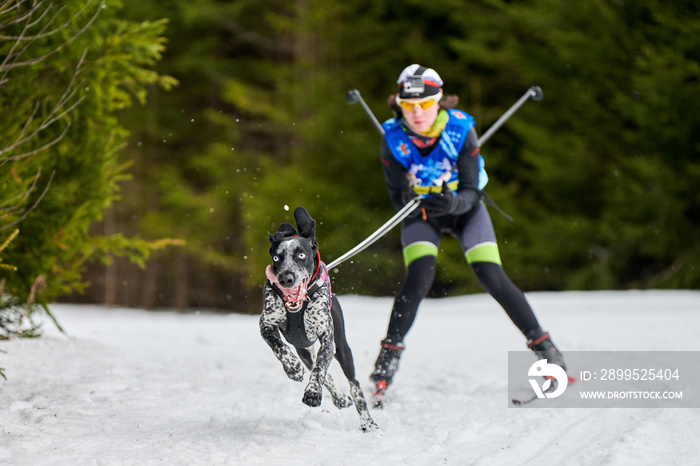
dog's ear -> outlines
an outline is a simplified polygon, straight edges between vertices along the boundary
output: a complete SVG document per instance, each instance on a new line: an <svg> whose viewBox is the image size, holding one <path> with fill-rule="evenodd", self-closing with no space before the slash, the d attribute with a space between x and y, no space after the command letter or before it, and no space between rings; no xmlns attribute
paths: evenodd
<svg viewBox="0 0 700 466"><path fill-rule="evenodd" d="M278 243L289 237L296 236L297 232L293 226L289 223L283 222L279 227L277 232L269 236L269 241L273 244Z"/></svg>
<svg viewBox="0 0 700 466"><path fill-rule="evenodd" d="M282 222L284 223L281 223L278 229L278 233L281 234L285 238L291 237L297 235L297 232L295 228L290 224L286 222Z"/></svg>
<svg viewBox="0 0 700 466"><path fill-rule="evenodd" d="M294 214L297 224L299 231L300 236L311 240L311 244L314 249L317 249L317 244L315 240L315 221L309 214L305 208L300 206L295 209Z"/></svg>
<svg viewBox="0 0 700 466"><path fill-rule="evenodd" d="M294 212L294 216L296 220L299 231L300 236L311 239L315 239L315 221L311 218L309 214L304 207L297 207Z"/></svg>

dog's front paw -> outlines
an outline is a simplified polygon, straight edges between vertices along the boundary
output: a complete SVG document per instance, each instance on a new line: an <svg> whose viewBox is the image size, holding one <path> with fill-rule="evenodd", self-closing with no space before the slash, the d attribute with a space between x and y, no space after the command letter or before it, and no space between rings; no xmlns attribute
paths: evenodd
<svg viewBox="0 0 700 466"><path fill-rule="evenodd" d="M360 427L363 432L367 432L378 431L379 427L372 419L368 417L367 419L362 419L361 425Z"/></svg>
<svg viewBox="0 0 700 466"><path fill-rule="evenodd" d="M309 385L305 390L304 395L302 399L303 403L311 407L316 407L320 406L322 398L322 387L319 385L315 386Z"/></svg>
<svg viewBox="0 0 700 466"><path fill-rule="evenodd" d="M351 397L347 395L345 395L341 393L335 396L332 395L332 399L335 406L339 409L341 409L349 407L353 405L353 401Z"/></svg>
<svg viewBox="0 0 700 466"><path fill-rule="evenodd" d="M283 364L286 375L291 379L298 382L303 382L305 372L302 363L297 359Z"/></svg>

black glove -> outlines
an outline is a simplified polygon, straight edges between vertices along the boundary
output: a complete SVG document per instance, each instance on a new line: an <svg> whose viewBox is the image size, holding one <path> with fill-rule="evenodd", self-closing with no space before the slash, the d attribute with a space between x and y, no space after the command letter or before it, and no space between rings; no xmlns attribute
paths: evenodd
<svg viewBox="0 0 700 466"><path fill-rule="evenodd" d="M448 187L447 183L443 183L441 193L431 193L431 196L427 197L422 201L421 205L425 210L426 214L433 217L449 215L455 213L458 209L460 205L460 198Z"/></svg>
<svg viewBox="0 0 700 466"><path fill-rule="evenodd" d="M404 206L414 199L417 195L413 190L410 185L406 184L403 188L401 195L402 195L402 201ZM421 208L415 208L406 218L414 218L420 215L421 211Z"/></svg>

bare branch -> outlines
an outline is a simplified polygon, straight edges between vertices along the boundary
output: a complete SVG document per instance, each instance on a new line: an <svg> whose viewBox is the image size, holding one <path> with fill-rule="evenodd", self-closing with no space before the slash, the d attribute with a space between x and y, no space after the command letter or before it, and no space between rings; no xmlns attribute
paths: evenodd
<svg viewBox="0 0 700 466"><path fill-rule="evenodd" d="M11 25L20 23L32 15L35 11L39 9L43 3L43 0L37 3L36 0L31 9L22 15L6 22L0 25L0 31L6 27ZM5 14L14 10L18 10L22 4L26 2L26 0L19 0L15 5L1 14Z"/></svg>
<svg viewBox="0 0 700 466"><path fill-rule="evenodd" d="M21 44L30 29L40 21L49 12L53 5L49 5L47 9L33 22L31 22L31 15L27 20L20 35L8 53L2 65L0 65L0 70L4 71L3 78L5 78L11 69L15 68L17 60L22 56L37 39L37 35L28 36L29 42L24 46L20 52L14 53L15 49ZM56 17L64 7L57 11L51 20L41 29L40 34L45 31L49 27ZM9 59L13 59L13 63L8 64Z"/></svg>
<svg viewBox="0 0 700 466"><path fill-rule="evenodd" d="M38 206L45 196L48 191L54 177L56 171L53 171L45 188L43 192L31 207L20 217L6 225L0 226L0 231L8 229L19 223L27 218L30 213Z"/></svg>
<svg viewBox="0 0 700 466"><path fill-rule="evenodd" d="M5 212L0 218L3 218L10 214L19 209L22 204L27 200L31 192L36 186L40 177L41 173L41 168L39 168L30 187L23 193L18 196L22 198L19 201L8 207L4 207L8 204L15 202L13 198L6 201L2 204L0 204L0 212Z"/></svg>
<svg viewBox="0 0 700 466"><path fill-rule="evenodd" d="M12 56L15 49L19 46L21 42L21 38L23 38L25 34L28 29L28 25L25 21L21 34L12 46L7 54L4 59L2 64L0 64L0 71L4 71L3 78L5 78L7 72L5 72L5 68L7 64L10 60ZM36 10L36 7L31 9L25 17L28 21Z"/></svg>
<svg viewBox="0 0 700 466"><path fill-rule="evenodd" d="M24 40L31 40L16 57L14 61L10 64L2 64L6 67L5 74L10 70L18 67L34 65L57 53L73 42L89 28L97 19L104 4L104 0L98 6L95 12L88 22L75 34L63 43L52 50L41 56L36 58L20 62L17 61L22 54L26 51L31 44L43 34L47 34L45 30L54 20L56 16L64 8L61 8L40 32L39 35L35 35L30 39L26 39L23 37L17 39L17 43ZM87 5L87 3L64 24L55 30L57 32L67 27L74 19L80 15ZM25 35L23 30L22 36ZM0 66L1 71L3 66Z"/></svg>
<svg viewBox="0 0 700 466"><path fill-rule="evenodd" d="M81 9L69 20L62 25L51 31L44 33L40 33L32 36L32 38L40 39L41 38L49 37L64 29L70 25L71 21L83 11L87 7L88 3L85 3ZM16 36L0 35L0 39L7 40L28 40L31 38L23 38L20 36ZM32 11L33 11L37 8L33 6ZM25 14L23 18L25 18L29 15ZM38 4L41 5L43 1ZM14 22L20 22L19 20Z"/></svg>
<svg viewBox="0 0 700 466"><path fill-rule="evenodd" d="M35 117L39 103L36 104L33 112L25 123L23 128L18 137L12 144L4 148L0 149L0 157L16 149L34 138L39 133L47 128L65 116L78 106L86 98L83 95L67 108L63 109L66 104L72 100L80 86L81 82L76 85L75 80L85 59L87 53L87 49L85 49L76 67L69 83L64 92L56 104L44 119L39 126L26 136L27 129ZM31 155L39 151L34 151L23 154L5 157L5 161L24 157ZM51 146L63 137L67 128L67 126L62 135L51 143L44 148ZM5 163L3 161L0 166Z"/></svg>
<svg viewBox="0 0 700 466"><path fill-rule="evenodd" d="M29 117L26 122L15 141L16 141L22 138L26 132L37 113L39 108L40 108L40 103L36 102L34 109Z"/></svg>
<svg viewBox="0 0 700 466"><path fill-rule="evenodd" d="M29 28L32 28L40 22L41 20L48 12L53 6L54 5L50 4L49 5L46 11L38 18L34 21L30 23L29 24ZM65 6L61 8L60 8L56 14L54 14L54 17L49 21L48 25L50 25L54 20L60 11L62 11L65 7ZM41 30L46 29L47 26L43 26L45 27ZM43 2L43 1L39 3L40 4L44 3Z"/></svg>
<svg viewBox="0 0 700 466"><path fill-rule="evenodd" d="M46 282L44 274L37 276L31 288L26 304L30 305L34 303L37 295L41 294L47 287Z"/></svg>
<svg viewBox="0 0 700 466"><path fill-rule="evenodd" d="M7 157L0 163L0 167L9 161L14 160L18 160L27 158L45 150L51 147L59 142L64 138L72 124L68 123L61 134L48 143L41 147L31 151L24 153ZM79 100L73 108L81 102Z"/></svg>

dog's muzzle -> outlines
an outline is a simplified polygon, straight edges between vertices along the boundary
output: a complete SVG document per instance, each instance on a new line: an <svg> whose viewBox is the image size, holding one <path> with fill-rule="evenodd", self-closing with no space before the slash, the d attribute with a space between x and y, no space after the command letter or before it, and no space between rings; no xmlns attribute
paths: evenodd
<svg viewBox="0 0 700 466"><path fill-rule="evenodd" d="M308 286L307 288L308 282L307 278L304 278L299 285L289 288L285 288L281 286L275 275L271 265L268 265L265 271L267 279L276 286L282 292L283 296L282 298L285 303L285 306L291 311L295 311L301 308L307 296Z"/></svg>

